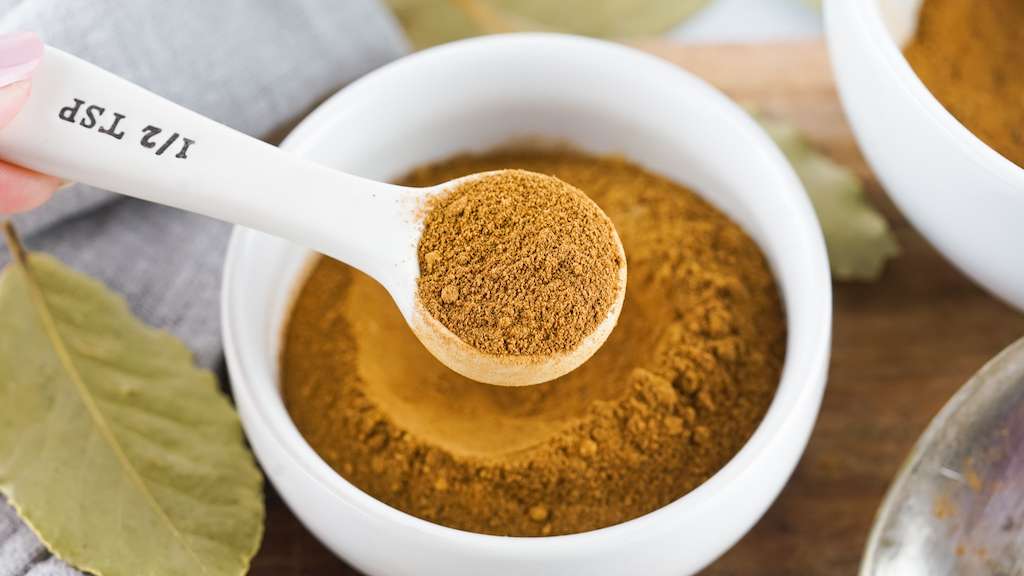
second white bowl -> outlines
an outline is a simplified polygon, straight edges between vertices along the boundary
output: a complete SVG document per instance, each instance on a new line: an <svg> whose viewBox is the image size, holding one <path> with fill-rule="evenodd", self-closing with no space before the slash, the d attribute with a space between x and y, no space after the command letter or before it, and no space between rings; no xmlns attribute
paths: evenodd
<svg viewBox="0 0 1024 576"><path fill-rule="evenodd" d="M1024 311L1024 170L985 144L946 110L917 76L901 52L901 47L915 31L921 0L825 0L825 22L831 60L844 108L863 152L894 202L923 235L962 271L1003 299Z"/></svg>

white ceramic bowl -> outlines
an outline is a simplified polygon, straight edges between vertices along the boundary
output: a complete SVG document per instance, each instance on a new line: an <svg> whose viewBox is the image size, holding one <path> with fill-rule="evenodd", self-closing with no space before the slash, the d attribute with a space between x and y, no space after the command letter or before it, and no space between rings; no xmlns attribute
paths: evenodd
<svg viewBox="0 0 1024 576"><path fill-rule="evenodd" d="M509 575L514 574L686 574L697 570L725 551L758 520L786 482L805 446L817 413L825 383L830 344L831 296L827 260L820 229L801 185L779 151L748 115L708 85L665 62L624 47L600 41L557 35L509 35L464 41L415 54L383 68L342 90L307 118L283 144L290 151L366 177L392 180L413 167L460 152L483 151L513 140L536 137L565 141L590 152L623 154L653 170L690 185L740 223L765 251L786 302L788 349L780 385L768 413L748 444L719 472L693 492L659 510L624 524L576 535L536 538L495 537L450 529L407 515L368 496L335 473L304 441L283 407L277 384L279 337L291 297L310 254L301 247L248 229L236 229L228 254L223 285L223 335L233 392L250 442L270 481L304 524L328 547L360 569L373 574Z"/></svg>
<svg viewBox="0 0 1024 576"><path fill-rule="evenodd" d="M843 105L861 149L891 197L917 229L950 260L974 280L1019 309L1024 310L1024 170L992 149L956 120L929 91L902 55L901 48L914 34L921 0L826 0L825 19L829 51Z"/></svg>

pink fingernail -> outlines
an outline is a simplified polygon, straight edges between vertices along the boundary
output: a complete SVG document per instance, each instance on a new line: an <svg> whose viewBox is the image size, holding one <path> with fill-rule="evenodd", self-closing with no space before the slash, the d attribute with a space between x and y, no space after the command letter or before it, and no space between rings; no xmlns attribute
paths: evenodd
<svg viewBox="0 0 1024 576"><path fill-rule="evenodd" d="M0 88L16 82L27 79L38 64L43 54L43 43L36 34L29 32L18 32L0 36Z"/></svg>

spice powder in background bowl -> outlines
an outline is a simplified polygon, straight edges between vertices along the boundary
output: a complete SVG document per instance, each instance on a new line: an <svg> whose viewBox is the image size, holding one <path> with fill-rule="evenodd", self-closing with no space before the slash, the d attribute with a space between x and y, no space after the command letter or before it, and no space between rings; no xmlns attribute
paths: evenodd
<svg viewBox="0 0 1024 576"><path fill-rule="evenodd" d="M1024 0L923 0L916 33L904 52L915 72L933 94L951 114L988 145L1019 166L1024 167Z"/></svg>
<svg viewBox="0 0 1024 576"><path fill-rule="evenodd" d="M627 294L619 322L604 346L583 366L558 380L523 388L496 387L464 379L439 363L415 339L384 289L364 274L328 258L319 259L297 296L286 329L280 367L285 404L299 431L329 465L360 489L401 511L453 528L495 535L536 536L576 533L628 521L674 501L707 480L741 448L762 419L774 395L784 359L786 332L782 306L774 280L758 247L737 225L689 190L622 160L566 151L511 151L456 158L416 170L402 183L422 187L472 173L511 168L553 175L586 192L610 216L624 245L629 266Z"/></svg>

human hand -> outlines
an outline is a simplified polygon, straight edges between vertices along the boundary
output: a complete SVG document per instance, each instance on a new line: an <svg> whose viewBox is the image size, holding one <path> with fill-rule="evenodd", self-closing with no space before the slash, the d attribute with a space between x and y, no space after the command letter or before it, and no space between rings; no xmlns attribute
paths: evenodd
<svg viewBox="0 0 1024 576"><path fill-rule="evenodd" d="M28 98L31 86L29 77L41 59L44 45L34 33L0 34L0 130L12 120ZM0 214L10 214L29 210L43 204L61 184L58 178L38 173L0 160Z"/></svg>

